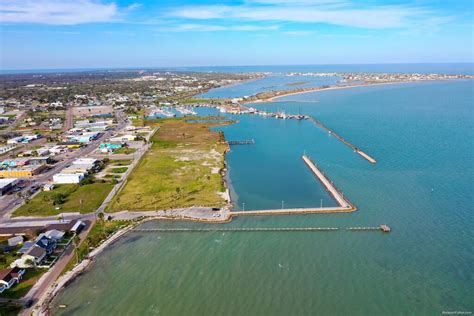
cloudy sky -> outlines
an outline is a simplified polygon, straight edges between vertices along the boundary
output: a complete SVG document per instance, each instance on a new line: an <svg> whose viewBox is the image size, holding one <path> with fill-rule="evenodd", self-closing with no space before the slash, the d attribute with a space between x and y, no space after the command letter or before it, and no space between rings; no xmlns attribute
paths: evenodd
<svg viewBox="0 0 474 316"><path fill-rule="evenodd" d="M470 0L361 0L243 0L239 1L179 0L161 0L157 1L137 0L2 0L0 4L1 67L5 69L176 66L299 64L388 63L435 62L474 62L473 10L474 1Z"/></svg>

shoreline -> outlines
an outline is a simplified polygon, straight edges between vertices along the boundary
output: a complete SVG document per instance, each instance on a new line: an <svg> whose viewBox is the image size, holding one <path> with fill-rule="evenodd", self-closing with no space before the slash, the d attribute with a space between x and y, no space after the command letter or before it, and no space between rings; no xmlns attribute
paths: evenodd
<svg viewBox="0 0 474 316"><path fill-rule="evenodd" d="M268 98L264 99L258 99L253 101L251 100L244 102L244 104L251 103L265 103L272 102L280 98L288 96L316 92L325 91L354 88L359 87L366 87L382 85L404 84L411 83L415 83L438 82L456 80L465 80L467 79L460 79L430 80L405 81L381 82L373 82L356 84L340 85L335 85L327 87L319 87L309 88L308 90L300 91L289 91L285 93Z"/></svg>

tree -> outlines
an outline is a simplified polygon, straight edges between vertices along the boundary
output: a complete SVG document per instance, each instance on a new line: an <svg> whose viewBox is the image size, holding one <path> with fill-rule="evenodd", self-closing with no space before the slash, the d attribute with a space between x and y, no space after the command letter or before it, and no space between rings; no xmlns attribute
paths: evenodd
<svg viewBox="0 0 474 316"><path fill-rule="evenodd" d="M52 197L53 205L57 205L64 204L66 200L66 195L62 193L55 193Z"/></svg>
<svg viewBox="0 0 474 316"><path fill-rule="evenodd" d="M76 256L76 264L79 263L79 251L80 239L79 235L75 234L73 238L74 248L74 249Z"/></svg>

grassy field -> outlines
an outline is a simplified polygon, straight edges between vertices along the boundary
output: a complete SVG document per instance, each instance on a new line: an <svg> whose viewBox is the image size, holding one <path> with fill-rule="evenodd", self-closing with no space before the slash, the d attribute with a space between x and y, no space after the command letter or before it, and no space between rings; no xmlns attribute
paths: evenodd
<svg viewBox="0 0 474 316"><path fill-rule="evenodd" d="M192 98L188 99L180 100L179 103L187 105L190 104L208 103L212 102L213 101L212 99L198 98Z"/></svg>
<svg viewBox="0 0 474 316"><path fill-rule="evenodd" d="M123 148L118 149L113 152L113 154L131 154L136 152L136 148L123 147Z"/></svg>
<svg viewBox="0 0 474 316"><path fill-rule="evenodd" d="M26 269L25 273L21 282L10 289L0 294L0 298L18 299L22 297L27 294L32 287L38 280L47 270L45 269L38 269L30 268Z"/></svg>
<svg viewBox="0 0 474 316"><path fill-rule="evenodd" d="M21 310L21 307L12 304L4 303L1 305L0 306L0 315L3 316L14 316L18 315Z"/></svg>
<svg viewBox="0 0 474 316"><path fill-rule="evenodd" d="M119 167L115 168L110 168L106 171L108 172L113 173L125 173L127 171L128 167Z"/></svg>
<svg viewBox="0 0 474 316"><path fill-rule="evenodd" d="M108 165L113 166L127 166L131 164L132 162L132 160L124 159L126 160L110 160L108 163Z"/></svg>
<svg viewBox="0 0 474 316"><path fill-rule="evenodd" d="M19 208L13 213L13 216L50 216L57 215L63 212L72 212L89 213L95 211L101 204L113 187L112 183L105 183L97 182L90 184L83 185L75 184L68 184L58 185L54 190L41 192L30 201Z"/></svg>
<svg viewBox="0 0 474 316"><path fill-rule="evenodd" d="M126 184L119 194L111 203L108 211L168 209L195 206L203 206L218 207L227 204L220 193L225 190L222 177L219 171L224 167L224 153L229 147L224 141L222 133L210 131L209 127L226 124L230 122L213 122L191 123L179 118L171 119L154 121L148 124L158 124L161 128L152 138L152 147L145 155L129 177Z"/></svg>

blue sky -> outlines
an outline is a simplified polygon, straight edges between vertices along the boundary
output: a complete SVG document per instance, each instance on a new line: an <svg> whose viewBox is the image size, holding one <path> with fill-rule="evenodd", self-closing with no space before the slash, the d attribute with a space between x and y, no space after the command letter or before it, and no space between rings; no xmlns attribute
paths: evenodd
<svg viewBox="0 0 474 316"><path fill-rule="evenodd" d="M440 62L474 62L473 10L474 0L362 0L246 0L236 1L180 0L111 0L2 0L0 6L1 27L0 31L1 51L1 68L7 69L118 67L136 67L289 64L399 63Z"/></svg>

